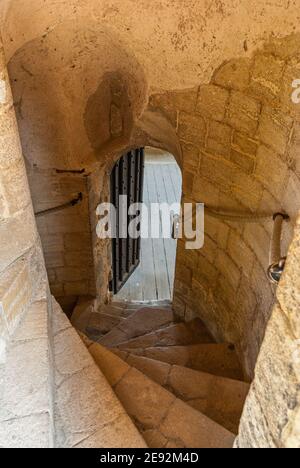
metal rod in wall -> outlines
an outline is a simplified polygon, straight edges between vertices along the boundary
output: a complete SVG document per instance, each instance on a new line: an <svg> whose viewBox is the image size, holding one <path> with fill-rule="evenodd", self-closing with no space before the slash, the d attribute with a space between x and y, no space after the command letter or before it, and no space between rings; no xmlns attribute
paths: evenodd
<svg viewBox="0 0 300 468"><path fill-rule="evenodd" d="M79 193L77 198L73 199L70 201L62 205L51 208L43 211L37 212L36 211L35 215L37 218L65 210L66 209L75 206L83 201L83 194L81 193Z"/></svg>
<svg viewBox="0 0 300 468"><path fill-rule="evenodd" d="M281 246L281 239L284 220L288 222L289 218L286 214L278 213L273 216L274 223L273 230L270 247L269 258L269 264L268 275L272 283L278 284L280 280L284 270L286 261L286 257L282 257Z"/></svg>

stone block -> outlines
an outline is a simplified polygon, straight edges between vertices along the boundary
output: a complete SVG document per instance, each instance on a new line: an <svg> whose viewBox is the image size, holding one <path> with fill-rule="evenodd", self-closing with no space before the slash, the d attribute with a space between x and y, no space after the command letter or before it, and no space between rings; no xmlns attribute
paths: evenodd
<svg viewBox="0 0 300 468"><path fill-rule="evenodd" d="M80 280L82 281L77 281L71 282L73 281L68 282L68 281L64 283L64 293L68 296L77 296L89 294L89 285L88 281L84 281Z"/></svg>
<svg viewBox="0 0 300 468"><path fill-rule="evenodd" d="M187 284L187 285L191 284L192 278L192 270L189 268L183 265L179 264L176 269L176 276L183 284Z"/></svg>
<svg viewBox="0 0 300 468"><path fill-rule="evenodd" d="M276 111L270 107L264 105L262 112L258 131L258 135L262 143L272 148L275 153L283 156L286 152L288 143L292 128L293 121L290 117Z"/></svg>
<svg viewBox="0 0 300 468"><path fill-rule="evenodd" d="M74 282L78 281L87 280L88 276L88 271L87 269L72 267L66 267L62 268L57 268L56 270L57 280L60 282Z"/></svg>
<svg viewBox="0 0 300 468"><path fill-rule="evenodd" d="M186 171L192 171L197 172L200 162L201 158L199 153L199 149L191 144L187 144L183 141L181 144L183 155L183 170Z"/></svg>
<svg viewBox="0 0 300 468"><path fill-rule="evenodd" d="M258 179L277 200L281 200L286 190L289 173L287 164L280 158L270 149L263 145L261 145L258 150L256 161L255 177Z"/></svg>
<svg viewBox="0 0 300 468"><path fill-rule="evenodd" d="M238 132L234 132L233 134L232 143L232 148L238 152L246 154L250 156L255 157L257 153L258 143L256 140L248 138L248 136L244 134Z"/></svg>
<svg viewBox="0 0 300 468"><path fill-rule="evenodd" d="M224 119L227 105L229 98L229 92L223 88L213 85L201 85L199 91L197 107L197 111L203 116L217 121L221 121Z"/></svg>
<svg viewBox="0 0 300 468"><path fill-rule="evenodd" d="M211 420L195 410L187 407L185 403L177 399L170 409L159 429L164 436L171 441L170 447L180 448L189 447L194 447L211 448L215 447L228 448L232 448L234 441L234 435ZM182 431L182 427L189 427L188 431Z"/></svg>
<svg viewBox="0 0 300 468"><path fill-rule="evenodd" d="M122 379L126 375L130 369L130 365L129 365L117 356L98 344L94 344L88 349L94 359L96 363L103 373L112 387L115 387Z"/></svg>
<svg viewBox="0 0 300 468"><path fill-rule="evenodd" d="M195 111L197 103L198 89L199 88L195 88L193 89L182 91L174 91L170 93L169 94L169 98L172 104L172 107L180 111L191 112L191 113Z"/></svg>
<svg viewBox="0 0 300 468"><path fill-rule="evenodd" d="M179 115L179 128L178 132L181 140L182 139L186 142L191 143L198 146L203 146L205 141L206 135L206 123L204 119L201 115L189 114L182 111Z"/></svg>
<svg viewBox="0 0 300 468"><path fill-rule="evenodd" d="M6 272L3 273L0 278L0 294L2 311L5 316L5 320L9 331L12 334L17 324L27 309L31 299L32 291L32 287L29 274L28 258L23 257L9 268Z"/></svg>
<svg viewBox="0 0 300 468"><path fill-rule="evenodd" d="M124 413L108 424L102 427L95 433L76 445L75 447L84 449L87 448L93 448L98 447L112 449L110 448L121 449L127 449L129 448L134 449L141 448L145 449L147 447L145 441L133 424L128 416Z"/></svg>
<svg viewBox="0 0 300 468"><path fill-rule="evenodd" d="M63 252L49 252L45 251L44 254L45 263L47 268L53 269L66 266L65 265L65 260Z"/></svg>
<svg viewBox="0 0 300 468"><path fill-rule="evenodd" d="M91 244L91 234L86 232L81 232L79 233L75 232L71 232L69 233L65 233L64 238L64 246L67 252L68 251L77 251L75 252L81 251L84 247L92 245Z"/></svg>
<svg viewBox="0 0 300 468"><path fill-rule="evenodd" d="M295 168L295 171L298 177L300 177L300 160L299 156L300 140L300 124L295 122L294 127L292 133L289 147L288 152L288 164L289 164L291 168ZM300 72L299 75L300 77ZM300 109L300 104L299 107Z"/></svg>
<svg viewBox="0 0 300 468"><path fill-rule="evenodd" d="M299 182L299 178L293 173L289 170L289 177L286 186L285 192L283 196L282 205L291 218L296 219L299 214L300 199Z"/></svg>
<svg viewBox="0 0 300 468"><path fill-rule="evenodd" d="M48 300L41 300L43 301L38 301L31 304L29 309L24 318L21 324L14 335L13 339L15 342L20 341L24 341L43 338L47 340L48 334Z"/></svg>
<svg viewBox="0 0 300 468"><path fill-rule="evenodd" d="M213 180L220 188L224 192L225 192L220 203L222 209L225 209L224 198L228 192L232 192L236 200L242 204L241 211L244 212L243 205L251 209L256 210L261 199L263 188L261 184L252 177L244 172L236 165L232 162L205 154L202 160L200 174L209 181Z"/></svg>
<svg viewBox="0 0 300 468"><path fill-rule="evenodd" d="M233 149L231 151L231 161L238 166L244 171L248 174L252 174L254 170L255 166L255 159Z"/></svg>
<svg viewBox="0 0 300 468"><path fill-rule="evenodd" d="M214 264L216 258L218 247L215 239L211 239L210 237L206 235L204 241L204 245L202 249L200 250L200 254L206 257L208 261L212 264Z"/></svg>
<svg viewBox="0 0 300 468"><path fill-rule="evenodd" d="M253 291L251 287L251 277L250 281L246 276L242 275L238 293L237 296L237 303L241 312L237 317L237 321L239 324L239 328L241 335L247 335L249 329L252 325L256 316L258 309L258 298L256 292ZM253 332L256 332L255 328Z"/></svg>
<svg viewBox="0 0 300 468"><path fill-rule="evenodd" d="M219 203L219 189L214 185L207 180L203 178L199 175L196 175L194 180L193 193L192 195L194 200L199 203L203 203L211 207L217 208Z"/></svg>
<svg viewBox="0 0 300 468"><path fill-rule="evenodd" d="M295 337L300 338L299 309L300 292L299 277L299 254L300 224L298 219L294 232L294 238L290 247L289 253L284 274L277 290L277 296L282 309L288 318Z"/></svg>
<svg viewBox="0 0 300 468"><path fill-rule="evenodd" d="M6 168L2 168L0 174L0 196L6 209L2 215L2 217L7 218L26 208L30 202L30 196L24 163L22 159L20 159Z"/></svg>
<svg viewBox="0 0 300 468"><path fill-rule="evenodd" d="M231 258L226 253L222 251L218 251L218 254L216 260L215 266L227 280L234 290L237 291L239 284L241 276L241 271Z"/></svg>
<svg viewBox="0 0 300 468"><path fill-rule="evenodd" d="M219 122L211 121L209 124L208 136L207 138L206 147L209 152L226 157L229 157L230 151L230 147L232 131L230 127L225 124Z"/></svg>
<svg viewBox="0 0 300 468"><path fill-rule="evenodd" d="M63 236L59 234L55 234L47 233L47 235L46 236L42 236L42 243L44 251L48 253L48 254L56 252L63 252L64 250L64 240Z"/></svg>
<svg viewBox="0 0 300 468"><path fill-rule="evenodd" d="M65 264L66 266L71 267L81 267L79 266L93 267L93 261L92 257L91 252L88 248L90 246L87 246L87 248L81 250L80 252L76 251L70 252L72 251L64 253ZM58 266L62 266L64 265L60 265Z"/></svg>
<svg viewBox="0 0 300 468"><path fill-rule="evenodd" d="M189 196L191 195L193 191L194 181L195 174L191 172L187 171L184 171L183 174L183 191L185 195Z"/></svg>
<svg viewBox="0 0 300 468"><path fill-rule="evenodd" d="M260 102L255 100L240 92L232 91L231 93L226 120L227 123L234 128L239 131L247 133L250 137L256 135L261 110L261 106Z"/></svg>
<svg viewBox="0 0 300 468"><path fill-rule="evenodd" d="M297 425L293 425L293 431L287 423L297 412L297 406L295 403L298 399L299 375L297 371L298 366L295 361L298 355L294 336L290 333L289 324L279 305L277 305L273 311L272 317L269 323L264 342L262 346L259 359L256 368L256 381L250 393L250 399L247 405L247 412L251 408L255 415L255 424L250 435L249 443L255 443L258 447L264 446L266 438L274 441L278 441L284 447L295 447L296 440L291 433L297 429ZM263 416L267 422L267 427L262 422L262 417L257 410L262 411ZM243 435L244 417L241 424L241 433ZM287 366L286 363L290 361L291 365ZM266 386L268 389L267 393L265 390Z"/></svg>
<svg viewBox="0 0 300 468"><path fill-rule="evenodd" d="M208 260L205 256L200 256L198 262L197 268L195 272L194 273L194 278L199 282L203 282L203 278L208 283L211 288L213 288L216 283L216 282L218 275L218 271Z"/></svg>
<svg viewBox="0 0 300 468"><path fill-rule="evenodd" d="M270 235L266 231L263 225L250 223L246 225L244 233L244 238L246 242L249 246L255 253L261 266L266 270L269 266L269 259L270 239Z"/></svg>
<svg viewBox="0 0 300 468"><path fill-rule="evenodd" d="M158 427L166 414L171 404L175 401L175 397L160 386L150 380L140 372L132 368L131 368L121 381L115 388L116 394L121 401L129 415L141 425L145 429L154 429Z"/></svg>
<svg viewBox="0 0 300 468"><path fill-rule="evenodd" d="M49 448L53 448L52 438L52 434L48 432L51 423L49 414L44 413L42 414L35 414L27 417L14 419L0 423L0 446L2 447L16 449Z"/></svg>
<svg viewBox="0 0 300 468"><path fill-rule="evenodd" d="M16 259L20 257L36 243L37 235L32 209L30 206L15 216L7 219L8 220L0 220L0 236L1 240L0 247L0 273Z"/></svg>
<svg viewBox="0 0 300 468"><path fill-rule="evenodd" d="M71 232L78 233L88 233L89 229L89 222L88 213L78 213L76 214L74 209L70 209L63 213L51 214L47 216L47 220L46 220L48 232L55 234L67 234Z"/></svg>
<svg viewBox="0 0 300 468"><path fill-rule="evenodd" d="M56 369L58 373L56 379L59 385L66 377L79 372L91 365L91 360L88 351L83 345L81 340L73 328L68 328L55 336L54 342Z"/></svg>
<svg viewBox="0 0 300 468"><path fill-rule="evenodd" d="M236 167L230 162L224 159L206 154L203 154L200 171L200 175L209 181L209 182L214 181L214 184L220 188L226 191L230 190L231 185L236 173Z"/></svg>
<svg viewBox="0 0 300 468"><path fill-rule="evenodd" d="M157 94L150 96L149 105L152 110L160 110L175 128L177 128L178 113L172 98L172 93L166 93L164 94Z"/></svg>
<svg viewBox="0 0 300 468"><path fill-rule="evenodd" d="M17 341L10 344L7 354L7 359L5 367L3 383L3 388L0 399L0 426L2 426L3 421L7 421L30 416L34 414L49 412L50 408L49 367L49 360L48 337L24 341Z"/></svg>
<svg viewBox="0 0 300 468"><path fill-rule="evenodd" d="M228 246L228 252L230 256L238 266L238 267L242 269L244 274L250 279L253 270L254 262L256 261L254 253L239 235L233 230L231 230L229 235Z"/></svg>

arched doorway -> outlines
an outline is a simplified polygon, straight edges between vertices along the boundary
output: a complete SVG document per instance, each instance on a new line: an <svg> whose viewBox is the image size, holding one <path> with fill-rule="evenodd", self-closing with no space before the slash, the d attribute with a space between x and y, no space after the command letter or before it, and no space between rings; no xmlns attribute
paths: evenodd
<svg viewBox="0 0 300 468"><path fill-rule="evenodd" d="M182 178L180 169L175 159L170 153L151 147L147 147L141 150L136 150L125 155L118 162L112 172L111 189L111 201L119 211L120 207L117 202L118 194L127 194L130 203L143 202L143 211L141 219L141 231L143 235L138 240L117 238L112 240L113 280L110 287L116 301L147 303L161 301L171 301L173 297L176 257L177 241L171 234L171 228L168 235L164 229L164 223L168 214L168 206L173 217L179 215L182 190ZM166 211L159 209L164 204ZM130 223L130 215L126 220Z"/></svg>

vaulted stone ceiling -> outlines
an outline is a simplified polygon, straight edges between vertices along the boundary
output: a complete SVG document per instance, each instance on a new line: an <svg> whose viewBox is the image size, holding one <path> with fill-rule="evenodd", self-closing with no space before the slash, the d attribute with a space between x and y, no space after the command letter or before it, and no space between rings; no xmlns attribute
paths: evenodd
<svg viewBox="0 0 300 468"><path fill-rule="evenodd" d="M109 147L109 126L113 124L115 133L114 139L116 144L122 135L122 145L130 144L130 135L146 108L149 94L169 90L180 90L189 89L209 81L213 72L225 61L234 57L246 57L272 36L275 23L277 36L293 33L299 24L299 1L277 1L249 0L214 1L184 0L121 0L1 0L2 31L9 68L25 158L32 163L49 167L72 168L85 165L93 161L101 149L107 152L115 146Z"/></svg>

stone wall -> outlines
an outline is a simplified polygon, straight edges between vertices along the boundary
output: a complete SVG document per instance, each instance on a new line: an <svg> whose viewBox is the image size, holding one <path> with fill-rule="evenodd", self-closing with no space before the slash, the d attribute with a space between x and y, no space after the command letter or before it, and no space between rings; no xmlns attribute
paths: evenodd
<svg viewBox="0 0 300 468"><path fill-rule="evenodd" d="M257 224L224 222L205 216L205 245L201 251L186 252L183 242L179 242L175 294L175 306L178 313L185 316L200 315L219 339L232 342L237 345L248 378L253 377L254 368L274 300L275 289L270 283L266 274L269 263L269 248L272 229L271 215L284 210L291 216L291 223L285 223L282 243L285 256L292 238L295 220L300 206L299 160L297 153L299 146L300 128L299 123L300 107L292 103L292 83L299 75L299 38L295 37L284 40L274 40L256 53L251 59L234 59L223 64L214 74L210 83L189 91L154 95L150 98L150 108L161 111L177 129L183 152L183 183L184 201L203 202L213 208L231 212L270 214L270 221Z"/></svg>
<svg viewBox="0 0 300 468"><path fill-rule="evenodd" d="M241 448L299 448L300 432L300 416L299 409L300 387L300 339L299 316L300 285L299 276L300 241L300 219L298 219L295 232L295 236L291 246L284 275L277 291L277 300L270 319L255 371L255 379L246 403L240 427L239 435L236 445Z"/></svg>
<svg viewBox="0 0 300 468"><path fill-rule="evenodd" d="M33 295L39 286L41 280L44 276L44 266L32 206L24 162L21 149L9 82L2 43L0 38L0 240L0 335L1 351L0 360L4 359L4 344L12 335L18 324L31 303Z"/></svg>
<svg viewBox="0 0 300 468"><path fill-rule="evenodd" d="M83 196L83 201L75 206L37 218L37 225L41 240L52 294L60 301L63 306L67 307L76 303L78 296L95 294L94 273L94 267L92 255L92 247L87 180L87 175L83 172L61 172L54 169L41 169L36 166L28 166L27 170L35 212L43 211L66 203L77 198L80 192Z"/></svg>

